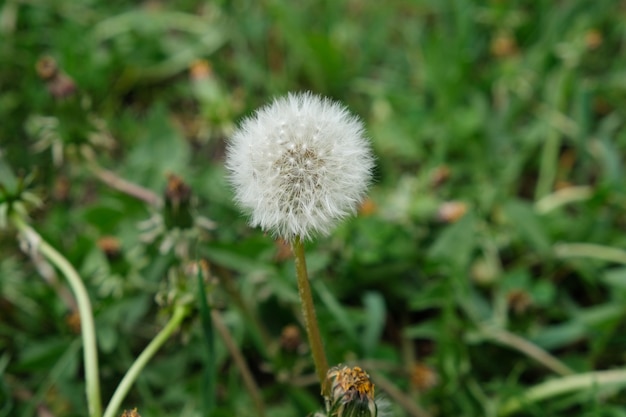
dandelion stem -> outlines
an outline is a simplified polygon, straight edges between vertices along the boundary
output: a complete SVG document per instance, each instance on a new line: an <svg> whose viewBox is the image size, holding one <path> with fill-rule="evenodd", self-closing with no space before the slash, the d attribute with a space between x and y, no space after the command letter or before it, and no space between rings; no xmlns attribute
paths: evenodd
<svg viewBox="0 0 626 417"><path fill-rule="evenodd" d="M189 310L187 306L179 305L175 307L171 318L165 326L155 337L138 357L128 370L116 389L106 409L103 417L114 417L117 413L121 404L135 381L148 362L156 353L165 342L180 325L183 320L187 315Z"/></svg>
<svg viewBox="0 0 626 417"><path fill-rule="evenodd" d="M101 417L102 407L100 393L100 385L97 348L94 319L91 305L87 291L81 278L75 269L68 260L51 246L31 227L17 214L13 212L12 220L17 229L24 235L33 250L37 250L59 269L66 278L76 299L81 326L86 385L86 394L90 417Z"/></svg>
<svg viewBox="0 0 626 417"><path fill-rule="evenodd" d="M305 325L308 337L313 359L319 381L322 386L322 394L328 394L325 382L328 369L328 364L324 350L321 336L313 302L311 289L308 276L304 251L304 246L300 238L296 237L291 245L294 253L299 293Z"/></svg>
<svg viewBox="0 0 626 417"><path fill-rule="evenodd" d="M516 412L523 407L548 398L574 391L585 389L606 387L607 386L626 386L626 370L611 370L609 371L600 371L568 376L548 381L535 386L526 391L523 395L511 399L504 403L498 414L501 417L507 416Z"/></svg>

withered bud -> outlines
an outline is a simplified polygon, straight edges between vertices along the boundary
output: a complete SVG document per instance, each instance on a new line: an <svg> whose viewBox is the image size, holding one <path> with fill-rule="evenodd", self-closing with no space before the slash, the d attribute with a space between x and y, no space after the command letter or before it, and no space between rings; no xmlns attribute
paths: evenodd
<svg viewBox="0 0 626 417"><path fill-rule="evenodd" d="M80 334L81 330L81 323L80 316L78 312L79 311L71 311L65 318L66 323L70 329L74 334Z"/></svg>
<svg viewBox="0 0 626 417"><path fill-rule="evenodd" d="M122 413L121 417L141 417L137 410L137 408L132 409L134 410L126 410Z"/></svg>
<svg viewBox="0 0 626 417"><path fill-rule="evenodd" d="M185 264L184 269L185 275L192 277L197 277L200 273L204 282L208 284L212 277L209 262L203 258L198 261L192 261Z"/></svg>
<svg viewBox="0 0 626 417"><path fill-rule="evenodd" d="M531 295L526 291L522 289L515 289L507 292L507 302L510 308L515 314L520 315L526 313L533 303Z"/></svg>
<svg viewBox="0 0 626 417"><path fill-rule="evenodd" d="M98 247L102 250L109 261L117 260L121 254L121 245L119 239L113 236L104 236L99 238L97 242Z"/></svg>
<svg viewBox="0 0 626 417"><path fill-rule="evenodd" d="M165 193L165 198L174 206L178 206L189 201L191 196L191 188L179 177L173 174L169 174Z"/></svg>
<svg viewBox="0 0 626 417"><path fill-rule="evenodd" d="M431 176L431 185L434 187L438 187L444 184L450 177L451 171L449 167L445 165L441 165L441 166L436 167Z"/></svg>
<svg viewBox="0 0 626 417"><path fill-rule="evenodd" d="M36 66L36 70L39 77L46 82L46 86L49 93L56 99L63 99L74 95L77 90L76 84L72 78L62 72L54 58L48 56L44 56L37 61Z"/></svg>
<svg viewBox="0 0 626 417"><path fill-rule="evenodd" d="M437 216L438 220L447 223L453 223L457 221L463 217L466 213L468 209L467 204L463 202L455 201L450 201L442 204L439 208L437 212Z"/></svg>
<svg viewBox="0 0 626 417"><path fill-rule="evenodd" d="M213 73L212 67L210 63L206 60L195 60L190 67L190 76L192 80L201 80L206 79L212 77Z"/></svg>
<svg viewBox="0 0 626 417"><path fill-rule="evenodd" d="M595 29L590 29L585 35L585 43L588 49L593 50L599 48L602 44L604 39L602 34L599 30Z"/></svg>
<svg viewBox="0 0 626 417"><path fill-rule="evenodd" d="M377 207L375 202L370 198L366 197L363 201L359 207L358 211L359 215L364 216L368 216L376 212Z"/></svg>
<svg viewBox="0 0 626 417"><path fill-rule="evenodd" d="M608 114L612 111L613 111L613 107L612 106L606 98L602 97L595 97L593 100L593 104L592 104L594 112L600 116L604 116Z"/></svg>
<svg viewBox="0 0 626 417"><path fill-rule="evenodd" d="M55 200L64 202L68 201L70 192L70 182L67 176L61 175L55 180L53 190L53 195Z"/></svg>
<svg viewBox="0 0 626 417"><path fill-rule="evenodd" d="M433 388L437 385L439 381L439 377L435 370L429 366L423 363L417 363L411 368L410 380L412 385L420 391L424 392L429 390Z"/></svg>
<svg viewBox="0 0 626 417"><path fill-rule="evenodd" d="M168 228L173 228L175 227L183 229L190 228L193 224L193 218L191 212L191 188L179 177L173 174L168 174L167 184L165 192L165 200L164 217L165 223Z"/></svg>
<svg viewBox="0 0 626 417"><path fill-rule="evenodd" d="M39 77L44 80L49 80L55 77L58 73L58 67L56 62L53 57L47 56L43 56L37 61L36 66L36 70Z"/></svg>
<svg viewBox="0 0 626 417"><path fill-rule="evenodd" d="M492 41L490 46L491 52L494 56L500 58L504 58L512 56L518 54L518 49L517 44L514 38L509 34L500 34L495 37Z"/></svg>
<svg viewBox="0 0 626 417"><path fill-rule="evenodd" d="M284 327L282 330L280 338L280 345L283 350L291 353L296 351L301 344L301 333L299 328L295 325L291 324Z"/></svg>
<svg viewBox="0 0 626 417"><path fill-rule="evenodd" d="M64 74L60 73L55 77L53 78L47 83L48 92L56 99L64 99L69 97L75 94L77 90L76 85L72 78Z"/></svg>
<svg viewBox="0 0 626 417"><path fill-rule="evenodd" d="M327 398L329 415L341 417L353 417L357 416L370 417L376 417L378 413L377 407L374 396L374 385L371 381L369 375L361 368L357 366L351 368L344 365L339 365L330 369L327 373L326 382L330 389L330 396Z"/></svg>

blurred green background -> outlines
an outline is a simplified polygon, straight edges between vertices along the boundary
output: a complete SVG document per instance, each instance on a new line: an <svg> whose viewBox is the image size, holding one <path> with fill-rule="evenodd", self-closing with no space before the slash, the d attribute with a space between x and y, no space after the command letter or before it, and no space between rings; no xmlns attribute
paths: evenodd
<svg viewBox="0 0 626 417"><path fill-rule="evenodd" d="M43 202L30 210L31 224L77 268L87 285L95 308L105 404L129 365L166 321L170 298L194 291L185 272L189 262L206 259L217 283L210 288L210 300L234 338L261 389L268 416L305 416L322 406L300 319L293 263L280 243L249 227L232 200L223 165L225 141L239 121L258 107L287 92L308 90L339 100L364 119L377 159L375 183L358 216L343 223L335 233L307 245L310 273L330 363L359 363L369 371L378 391L389 399L395 416L496 416L505 402L537 384L562 375L623 368L626 360L626 190L623 183L626 148L626 4L622 1L427 1L196 1L5 0L0 7L0 146L2 171L33 177L29 187ZM79 333L62 277L56 287L41 278L42 267L20 251L14 228L0 230L0 416L81 416L86 414ZM146 416L202 416L206 344L196 310L182 328L151 361L124 404ZM518 416L626 416L626 391L613 387L591 387L525 406ZM214 361L218 370L215 416L259 416L223 341L218 336ZM112 174L162 196L176 184L173 174L190 187L191 199L182 205L194 224L111 187Z"/></svg>

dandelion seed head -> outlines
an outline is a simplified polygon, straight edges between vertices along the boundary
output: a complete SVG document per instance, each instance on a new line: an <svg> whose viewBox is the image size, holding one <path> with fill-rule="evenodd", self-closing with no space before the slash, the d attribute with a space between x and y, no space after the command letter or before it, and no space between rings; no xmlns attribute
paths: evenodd
<svg viewBox="0 0 626 417"><path fill-rule="evenodd" d="M373 160L369 142L365 136L362 122L340 104L310 93L287 95L260 109L251 117L245 119L230 141L227 151L226 165L238 204L250 215L250 223L287 240L291 240L297 236L306 239L318 234L327 235L340 219L354 212L364 196L371 179Z"/></svg>

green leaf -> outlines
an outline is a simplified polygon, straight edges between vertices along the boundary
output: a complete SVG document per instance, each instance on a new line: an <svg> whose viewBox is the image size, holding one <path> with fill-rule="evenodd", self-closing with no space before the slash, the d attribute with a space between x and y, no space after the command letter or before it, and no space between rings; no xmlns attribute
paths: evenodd
<svg viewBox="0 0 626 417"><path fill-rule="evenodd" d="M405 337L416 339L420 339L437 340L441 333L441 323L437 323L432 321L427 322L415 325L411 325L405 328L404 333Z"/></svg>
<svg viewBox="0 0 626 417"><path fill-rule="evenodd" d="M170 121L170 117L165 106L157 105L142 123L145 129L138 139L137 143L130 153L125 163L126 170L126 177L130 180L150 189L160 192L165 188L167 174L176 173L183 177L187 171L190 155L190 150L180 131L174 128Z"/></svg>
<svg viewBox="0 0 626 417"><path fill-rule="evenodd" d="M524 240L541 252L548 252L550 248L550 243L544 227L530 204L517 200L509 200L504 206L504 211L511 225Z"/></svg>
<svg viewBox="0 0 626 417"><path fill-rule="evenodd" d="M48 337L48 340L42 340L37 343L32 343L22 349L19 360L16 365L18 370L35 370L43 368L50 368L67 352L71 345L71 341L65 338L55 337Z"/></svg>
<svg viewBox="0 0 626 417"><path fill-rule="evenodd" d="M206 355L204 358L204 371L202 377L202 385L203 389L202 402L203 415L207 416L211 415L216 406L216 394L217 372L215 349L215 339L213 323L211 313L212 308L208 303L202 275L202 271L198 268L197 278L198 292L198 302L200 313L201 323L206 349Z"/></svg>
<svg viewBox="0 0 626 417"><path fill-rule="evenodd" d="M356 343L358 339L354 321L348 316L345 309L324 283L316 279L312 284L318 295L326 307L330 312L345 334L352 341Z"/></svg>
<svg viewBox="0 0 626 417"><path fill-rule="evenodd" d="M619 268L614 268L606 271L601 279L605 284L614 288L623 290L626 289L626 267L621 267Z"/></svg>
<svg viewBox="0 0 626 417"><path fill-rule="evenodd" d="M425 310L431 308L436 308L442 306L446 303L446 298L449 297L449 288L443 280L438 280L433 282L428 283L410 299L410 307L411 311L416 311Z"/></svg>
<svg viewBox="0 0 626 417"><path fill-rule="evenodd" d="M476 244L475 231L475 216L471 213L467 213L463 218L446 228L431 247L428 252L429 257L438 260L449 263L453 266L459 269L463 269L467 267Z"/></svg>
<svg viewBox="0 0 626 417"><path fill-rule="evenodd" d="M222 266L227 267L239 272L245 273L256 272L266 270L271 270L271 266L264 262L252 258L249 253L243 253L234 248L226 247L222 248L212 247L207 247L204 253L209 260Z"/></svg>
<svg viewBox="0 0 626 417"><path fill-rule="evenodd" d="M587 337L587 330L584 325L584 324L577 320L573 320L562 324L547 327L532 338L532 341L543 348L548 350L561 348L569 345Z"/></svg>
<svg viewBox="0 0 626 417"><path fill-rule="evenodd" d="M362 345L365 356L372 356L375 351L380 339L386 319L386 309L384 299L380 293L376 292L366 292L363 298L366 316L365 321L365 328L362 337Z"/></svg>

